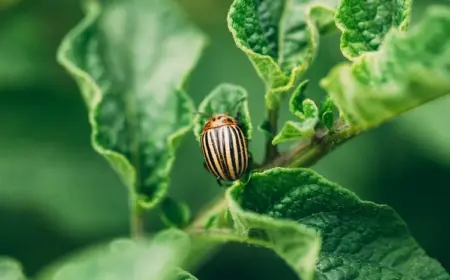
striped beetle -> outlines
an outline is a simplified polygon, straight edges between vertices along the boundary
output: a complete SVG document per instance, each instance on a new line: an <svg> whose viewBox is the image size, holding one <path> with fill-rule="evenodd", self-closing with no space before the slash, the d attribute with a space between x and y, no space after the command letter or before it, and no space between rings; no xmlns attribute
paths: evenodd
<svg viewBox="0 0 450 280"><path fill-rule="evenodd" d="M240 116L240 112L238 112L235 118L229 116L229 113L221 114L217 114L208 119L203 128L201 136L201 147L204 159L204 165L207 170L216 177L219 185L222 185L221 181L234 181L240 179L248 169L250 159L248 151L248 142L243 132L243 128L239 122ZM234 108L246 98L241 98L233 107Z"/></svg>

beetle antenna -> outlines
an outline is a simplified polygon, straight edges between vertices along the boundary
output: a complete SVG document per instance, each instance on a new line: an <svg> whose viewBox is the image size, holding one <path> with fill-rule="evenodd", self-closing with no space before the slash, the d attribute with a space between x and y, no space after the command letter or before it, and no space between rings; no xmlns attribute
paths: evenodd
<svg viewBox="0 0 450 280"><path fill-rule="evenodd" d="M198 115L206 117L212 117L212 114L204 112L202 112L197 111L193 112L194 115Z"/></svg>
<svg viewBox="0 0 450 280"><path fill-rule="evenodd" d="M236 102L231 109L232 110L228 110L231 112L234 111L239 104L247 98L248 97L243 97L237 101Z"/></svg>

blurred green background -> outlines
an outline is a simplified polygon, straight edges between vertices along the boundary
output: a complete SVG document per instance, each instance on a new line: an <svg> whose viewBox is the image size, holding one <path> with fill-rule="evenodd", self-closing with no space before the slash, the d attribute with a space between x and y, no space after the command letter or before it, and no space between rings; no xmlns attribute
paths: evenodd
<svg viewBox="0 0 450 280"><path fill-rule="evenodd" d="M126 235L128 231L127 191L105 160L95 153L91 147L87 112L76 84L56 62L55 53L62 38L82 17L79 1L23 0L0 0L0 255L9 255L21 261L30 277L45 265L79 248L114 237ZM450 221L447 201L450 194L450 98L446 97L414 110L372 131L363 134L334 151L313 167L326 177L357 193L361 198L391 205L406 221L413 235L431 256L437 258L446 269L450 270ZM264 89L247 58L236 48L226 25L226 12L232 0L182 0L181 4L195 23L210 36L211 42L189 82L187 89L197 105L207 93L220 82L230 82L242 85L250 92L250 107L255 127L264 117ZM195 273L201 279L294 279L293 275L280 259L270 252L241 245L229 244ZM170 195L188 201L194 212L222 190L203 168L200 150L192 134L188 134L179 151L171 177ZM333 65L344 60L338 49L339 34L322 38L319 56L307 75L311 81L307 94L318 100L325 94L317 85ZM436 3L450 5L448 1L415 0L413 11L413 24L420 18L426 6ZM263 148L263 134L255 130L252 148L257 160L261 160ZM148 215L149 230L154 231L163 228L156 211ZM287 106L284 102L281 121L290 118Z"/></svg>

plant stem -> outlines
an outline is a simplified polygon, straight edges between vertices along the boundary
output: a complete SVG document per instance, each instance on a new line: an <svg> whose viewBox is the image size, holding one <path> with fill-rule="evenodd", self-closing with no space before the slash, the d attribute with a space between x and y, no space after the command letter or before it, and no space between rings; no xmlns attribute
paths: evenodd
<svg viewBox="0 0 450 280"><path fill-rule="evenodd" d="M130 236L134 239L138 239L142 237L144 233L144 214L145 212L143 208L138 204L138 200L135 194L130 194Z"/></svg>
<svg viewBox="0 0 450 280"><path fill-rule="evenodd" d="M313 138L299 141L290 151L284 153L262 168L263 171L274 167L307 167L311 166L339 145L350 139L359 133L358 128L351 128L346 125L340 125L331 134L328 130L317 131Z"/></svg>
<svg viewBox="0 0 450 280"><path fill-rule="evenodd" d="M356 128L351 128L346 125L337 123L336 128L331 134L327 130L316 132L315 136L311 139L302 140L296 143L289 151L279 155L270 162L261 167L258 171L261 171L276 167L309 167L315 163L332 150L341 144L350 139L355 135L359 134L360 130ZM227 204L222 194L205 207L190 226L185 229L189 232L192 233L199 229L201 229L213 214L218 214L225 211L227 207Z"/></svg>
<svg viewBox="0 0 450 280"><path fill-rule="evenodd" d="M333 149L360 133L359 129L337 122L335 125L336 129L332 132L325 130L320 130L315 133L314 137L297 142L289 151L278 155L271 161L258 170L260 171L265 170L275 167L307 167L312 165ZM198 232L205 232L204 227L212 215L223 214L226 210L228 205L222 194L209 203L200 213L193 223L185 229L189 233L194 236L199 236ZM194 260L189 265L190 269L195 269L202 261L205 257L209 256L223 244L214 242L208 243L200 243L202 246L196 247L197 251L195 253Z"/></svg>
<svg viewBox="0 0 450 280"><path fill-rule="evenodd" d="M266 145L265 154L264 164L267 164L276 158L279 154L277 147L277 146L272 144L273 137L267 137L266 141ZM269 122L270 126L270 132L273 136L274 135L276 134L278 130L277 126L278 116L278 109L269 109L267 113L267 121Z"/></svg>

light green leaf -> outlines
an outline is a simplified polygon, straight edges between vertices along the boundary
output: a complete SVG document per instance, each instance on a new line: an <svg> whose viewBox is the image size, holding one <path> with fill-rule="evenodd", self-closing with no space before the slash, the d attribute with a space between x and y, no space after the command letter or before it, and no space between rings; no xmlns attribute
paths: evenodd
<svg viewBox="0 0 450 280"><path fill-rule="evenodd" d="M284 125L281 131L275 137L272 142L273 146L283 142L301 139L302 138L311 138L314 134L314 128L318 121L318 118L312 119L314 118L309 118L301 122L287 121Z"/></svg>
<svg viewBox="0 0 450 280"><path fill-rule="evenodd" d="M309 138L313 136L315 131L315 128L319 121L319 110L315 102L310 99L305 99L304 91L305 91L307 84L307 80L297 87L290 99L289 108L291 113L301 121L296 122L292 121L287 121L281 131L276 135L272 141L273 145L288 141L295 140L302 138Z"/></svg>
<svg viewBox="0 0 450 280"><path fill-rule="evenodd" d="M23 273L22 268L22 267L18 262L13 259L8 257L0 256L0 279L3 280L25 280L26 278Z"/></svg>
<svg viewBox="0 0 450 280"><path fill-rule="evenodd" d="M250 243L260 243L272 248L279 253L303 280L313 279L314 270L318 279L450 279L450 277L440 264L426 255L411 235L406 225L394 210L387 206L361 200L350 191L328 181L310 169L296 169L276 168L260 173L254 173L250 182L245 186L241 183L237 183L227 191L228 205L242 240L249 239Z"/></svg>
<svg viewBox="0 0 450 280"><path fill-rule="evenodd" d="M309 81L306 80L297 87L291 97L289 103L289 109L291 113L292 114L297 117L301 119L305 119L303 104L302 104L305 100L305 92Z"/></svg>
<svg viewBox="0 0 450 280"><path fill-rule="evenodd" d="M393 30L387 35L384 42L379 51L366 53L356 60L353 65L346 63L336 66L322 82L322 86L328 91L331 97L345 119L356 128L362 130L378 125L406 111L450 92L450 6L434 6L427 10L423 19L407 33Z"/></svg>
<svg viewBox="0 0 450 280"><path fill-rule="evenodd" d="M168 177L174 158L175 151L182 137L191 127L193 105L190 99L181 88L187 74L191 71L198 59L205 42L203 35L192 25L186 21L180 10L168 1L154 1L133 0L129 1L110 1L102 7L96 1L90 1L86 18L66 36L59 50L58 60L78 82L89 110L89 115L92 128L92 141L94 148L108 160L124 181L136 194L142 207L151 208L164 196L168 183Z"/></svg>
<svg viewBox="0 0 450 280"><path fill-rule="evenodd" d="M38 276L36 280L57 280L86 279L95 280L106 279L117 280L121 279L144 280L153 279L151 280L167 279L174 276L174 271L177 272L177 266L181 265L184 260L187 256L190 248L190 239L188 235L181 231L172 229L161 232L149 240L134 241L129 239L117 239L107 244L95 246L77 253L54 265L41 272Z"/></svg>
<svg viewBox="0 0 450 280"><path fill-rule="evenodd" d="M293 87L297 80L311 64L316 55L318 47L319 34L328 32L333 22L334 9L337 5L338 0L291 0L293 1L283 0L278 1L266 0L255 1L251 0L235 0L230 8L228 16L228 26L238 47L247 54L259 75L263 80L268 90L266 94L266 105L270 108L277 108L285 93Z"/></svg>
<svg viewBox="0 0 450 280"><path fill-rule="evenodd" d="M161 204L160 203L162 213L161 214L161 218L163 222L166 226L173 227L179 227L181 228L187 225L190 221L191 217L191 213L189 207L185 202L177 201L170 197L165 197Z"/></svg>
<svg viewBox="0 0 450 280"><path fill-rule="evenodd" d="M195 125L194 132L197 140L199 140L206 121L216 114L222 114L229 113L231 117L235 117L238 111L241 115L238 123L242 124L243 132L249 141L251 140L252 132L252 127L250 115L248 108L247 93L245 89L236 85L223 83L217 86L201 103L198 110L199 113L194 120Z"/></svg>
<svg viewBox="0 0 450 280"><path fill-rule="evenodd" d="M307 119L318 118L319 114L319 110L317 106L313 100L309 99L305 99L302 103L303 113L305 118Z"/></svg>
<svg viewBox="0 0 450 280"><path fill-rule="evenodd" d="M386 1L382 0L361 0L357 1L353 0L342 0L337 10L335 18L337 27L342 31L341 42L341 50L344 56L351 60L355 59L365 52L376 51L383 41L384 36L393 28L401 30L406 30L409 24L411 16L412 0L390 0Z"/></svg>
<svg viewBox="0 0 450 280"><path fill-rule="evenodd" d="M189 273L181 269L177 268L173 274L169 279L172 280L198 280L196 277Z"/></svg>
<svg viewBox="0 0 450 280"><path fill-rule="evenodd" d="M328 96L322 104L321 104L319 112L320 120L321 125L331 130L333 129L334 119L334 110L335 106L331 98Z"/></svg>

